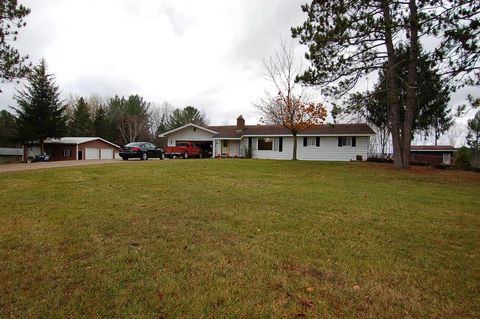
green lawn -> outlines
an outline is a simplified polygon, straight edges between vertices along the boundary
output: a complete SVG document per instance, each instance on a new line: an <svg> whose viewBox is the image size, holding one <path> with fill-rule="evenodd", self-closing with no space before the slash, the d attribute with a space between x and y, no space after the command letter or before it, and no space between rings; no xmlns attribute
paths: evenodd
<svg viewBox="0 0 480 319"><path fill-rule="evenodd" d="M470 318L480 317L480 174L442 171L425 168L397 171L384 164L235 160L159 160L0 174L0 318L78 317L133 318L291 318L295 317Z"/></svg>

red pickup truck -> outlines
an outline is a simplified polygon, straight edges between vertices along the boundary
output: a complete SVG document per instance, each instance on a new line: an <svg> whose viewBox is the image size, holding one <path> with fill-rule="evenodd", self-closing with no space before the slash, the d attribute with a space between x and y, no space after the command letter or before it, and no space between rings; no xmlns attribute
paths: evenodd
<svg viewBox="0 0 480 319"><path fill-rule="evenodd" d="M165 152L165 155L170 158L178 157L180 156L186 159L191 156L195 156L201 158L203 157L203 150L192 142L179 142L178 141L177 146L168 146Z"/></svg>

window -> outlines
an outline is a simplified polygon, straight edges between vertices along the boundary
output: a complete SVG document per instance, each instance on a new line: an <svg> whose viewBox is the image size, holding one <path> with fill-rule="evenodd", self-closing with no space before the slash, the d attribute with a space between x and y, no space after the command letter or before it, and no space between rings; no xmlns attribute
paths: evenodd
<svg viewBox="0 0 480 319"><path fill-rule="evenodd" d="M338 146L340 147L350 145L349 140L349 138L345 137L338 137Z"/></svg>
<svg viewBox="0 0 480 319"><path fill-rule="evenodd" d="M442 160L443 164L447 164L447 165L451 164L451 158L449 153L443 153L443 158Z"/></svg>
<svg viewBox="0 0 480 319"><path fill-rule="evenodd" d="M316 145L315 143L316 147L318 147L320 146L320 137L316 137Z"/></svg>
<svg viewBox="0 0 480 319"><path fill-rule="evenodd" d="M338 146L340 147L345 146L349 146L356 147L356 137L338 137Z"/></svg>
<svg viewBox="0 0 480 319"><path fill-rule="evenodd" d="M271 138L258 138L258 150L272 150L273 148L273 139Z"/></svg>
<svg viewBox="0 0 480 319"><path fill-rule="evenodd" d="M193 131L196 132L196 127L193 127Z"/></svg>
<svg viewBox="0 0 480 319"><path fill-rule="evenodd" d="M70 157L71 157L71 150L69 149L65 149L63 152L63 156L67 158Z"/></svg>
<svg viewBox="0 0 480 319"><path fill-rule="evenodd" d="M224 148L228 147L228 140L223 140L223 146Z"/></svg>
<svg viewBox="0 0 480 319"><path fill-rule="evenodd" d="M313 146L316 145L316 138L314 137L304 137L303 140L303 146L305 147L309 146Z"/></svg>

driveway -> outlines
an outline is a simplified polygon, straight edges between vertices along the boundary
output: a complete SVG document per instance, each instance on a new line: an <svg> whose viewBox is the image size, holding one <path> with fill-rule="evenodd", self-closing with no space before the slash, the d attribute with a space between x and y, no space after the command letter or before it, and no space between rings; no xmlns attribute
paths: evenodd
<svg viewBox="0 0 480 319"><path fill-rule="evenodd" d="M0 165L0 173L6 172L19 171L31 170L51 168L60 167L68 167L90 165L107 164L120 163L123 161L119 160L84 160L80 161L73 160L69 161L56 161L48 162L26 163L4 164Z"/></svg>

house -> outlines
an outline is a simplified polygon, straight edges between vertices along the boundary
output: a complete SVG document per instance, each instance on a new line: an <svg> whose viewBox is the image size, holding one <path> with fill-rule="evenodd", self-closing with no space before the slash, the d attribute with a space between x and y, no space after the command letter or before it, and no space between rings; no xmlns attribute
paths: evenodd
<svg viewBox="0 0 480 319"><path fill-rule="evenodd" d="M454 146L450 145L435 146L433 145L412 145L410 150L411 158L410 157L411 162L418 162L432 164L445 164L450 165L453 161L453 155L455 151Z"/></svg>
<svg viewBox="0 0 480 319"><path fill-rule="evenodd" d="M175 146L178 142L187 141L195 142L199 147L212 149L212 157L245 157L249 155L253 158L262 159L291 159L293 152L293 136L285 127L273 125L245 125L245 121L241 115L237 119L237 125L229 126L208 126L204 127L191 123L162 134L159 136L167 138L167 146ZM301 160L318 160L337 161L366 160L370 137L375 134L367 124L325 124L323 125L314 125L307 130L297 135L297 158Z"/></svg>
<svg viewBox="0 0 480 319"><path fill-rule="evenodd" d="M0 147L0 164L11 163L18 163L23 161L23 152L22 148L6 148Z"/></svg>
<svg viewBox="0 0 480 319"><path fill-rule="evenodd" d="M118 158L118 155L120 147L117 145L99 137L64 137L59 139L48 139L44 141L44 149L46 154L50 156L50 160L54 161L73 160L111 159ZM23 149L24 159L26 159L31 156L40 155L41 152L40 145L36 144L26 144Z"/></svg>

